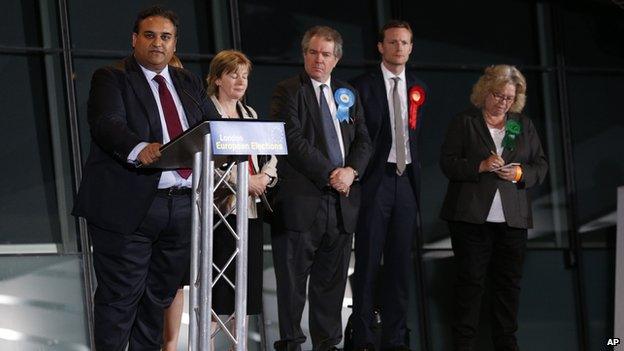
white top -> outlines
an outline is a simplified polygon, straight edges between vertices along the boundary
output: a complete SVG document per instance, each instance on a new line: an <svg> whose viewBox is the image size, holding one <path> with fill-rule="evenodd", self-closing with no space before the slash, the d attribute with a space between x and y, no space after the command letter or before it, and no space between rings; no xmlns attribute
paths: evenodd
<svg viewBox="0 0 624 351"><path fill-rule="evenodd" d="M323 90L326 101L329 107L332 118L333 123L335 128L338 139L343 161L342 161L344 166L345 153L344 150L344 145L340 127L340 123L336 117L337 109L335 101L334 102L333 92L331 88L331 77L325 82L319 82L313 79L311 79L317 101L320 101L320 85L324 84L328 87Z"/></svg>
<svg viewBox="0 0 624 351"><path fill-rule="evenodd" d="M381 63L381 69L385 87L389 110L389 115L391 128L392 144L387 161L389 162L396 163L396 147L395 126L395 122L393 100L394 77L399 77L398 88L398 92L401 103L401 111L403 123L405 148L406 152L406 164L411 164L411 154L409 144L408 117L408 111L407 92L405 70L403 70L398 76L391 72Z"/></svg>
<svg viewBox="0 0 624 351"><path fill-rule="evenodd" d="M492 204L486 220L487 222L502 223L506 221L503 210L501 197L500 192L497 188ZM505 133L505 129L504 127L500 129L488 128L494 142L496 149L496 153L500 156L503 150L502 143Z"/></svg>
<svg viewBox="0 0 624 351"><path fill-rule="evenodd" d="M183 106L174 86L167 66L159 73L151 71L139 65L145 76L148 82L157 105L160 119L163 137L162 144L165 144L171 140L167 128L158 90L158 83L153 79L157 74L161 75L165 81L174 101L176 107L183 131L189 128ZM159 190L171 187L184 187L188 188L192 187L192 177L185 179L179 175L178 171L163 171L158 186ZM137 160L138 154L150 143L146 142L140 142L129 154L126 161L133 163Z"/></svg>

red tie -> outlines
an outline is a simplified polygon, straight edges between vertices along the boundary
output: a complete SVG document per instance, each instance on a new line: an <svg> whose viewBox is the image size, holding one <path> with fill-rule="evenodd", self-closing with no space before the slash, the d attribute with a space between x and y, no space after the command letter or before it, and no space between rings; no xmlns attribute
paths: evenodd
<svg viewBox="0 0 624 351"><path fill-rule="evenodd" d="M248 155L248 166L250 175L255 175L255 170L252 157L250 156L252 155Z"/></svg>
<svg viewBox="0 0 624 351"><path fill-rule="evenodd" d="M174 101L165 81L164 77L160 75L155 75L154 80L159 84L159 96L165 120L168 133L171 141L183 132L180 120ZM187 179L191 174L191 169L178 169L177 171L182 178Z"/></svg>

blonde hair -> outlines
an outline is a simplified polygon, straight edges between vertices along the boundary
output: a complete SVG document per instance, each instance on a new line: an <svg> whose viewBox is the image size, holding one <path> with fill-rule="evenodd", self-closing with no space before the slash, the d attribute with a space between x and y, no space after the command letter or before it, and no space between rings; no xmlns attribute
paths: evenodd
<svg viewBox="0 0 624 351"><path fill-rule="evenodd" d="M239 70L241 66L247 69L249 73L251 72L252 64L245 54L236 50L223 50L216 55L211 61L208 75L206 79L207 83L207 91L208 95L218 95L218 87L215 80L219 79L224 74L228 74Z"/></svg>
<svg viewBox="0 0 624 351"><path fill-rule="evenodd" d="M515 99L509 110L517 113L522 111L526 102L526 79L518 69L514 66L501 64L487 67L484 73L473 87L470 100L476 107L480 108L484 107L487 95L495 92L508 84L512 84L516 89L516 94Z"/></svg>
<svg viewBox="0 0 624 351"><path fill-rule="evenodd" d="M179 58L178 58L176 54L173 54L168 64L171 66L178 68L183 68L183 65Z"/></svg>

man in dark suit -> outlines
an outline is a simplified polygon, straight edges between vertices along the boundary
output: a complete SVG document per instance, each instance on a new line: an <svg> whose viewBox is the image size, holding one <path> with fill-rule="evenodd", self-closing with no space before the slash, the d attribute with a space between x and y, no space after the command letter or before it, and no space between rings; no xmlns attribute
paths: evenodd
<svg viewBox="0 0 624 351"><path fill-rule="evenodd" d="M406 71L405 67L412 49L412 32L408 22L391 21L382 28L377 46L382 58L380 68L356 78L353 82L363 102L366 123L373 146L373 154L365 173L361 176L362 192L362 205L355 238L354 309L351 319L353 331L353 344L357 350L374 350L374 296L376 280L383 256L384 273L381 284L383 291L381 295L382 349L401 350L406 348L406 317L408 297L408 274L411 263L412 242L418 230L419 212L419 168L417 140L421 115L410 117L409 104L422 102L414 99L424 99L423 95L409 97L408 90L423 85L412 73ZM409 126L409 119L417 117L415 126Z"/></svg>
<svg viewBox="0 0 624 351"><path fill-rule="evenodd" d="M191 179L189 170L168 171L164 172L135 167L139 164L148 165L158 160L160 146L201 121L206 116L215 116L206 97L200 80L188 71L168 66L176 47L178 20L176 14L159 7L151 7L138 14L132 37L133 54L115 66L98 69L93 75L88 105L88 117L92 139L90 154L84 167L84 173L73 213L86 219L93 245L93 260L98 285L95 296L94 317L95 342L97 350L123 350L129 342L129 350L161 350L163 310L171 301L188 267L190 250L191 214L190 191Z"/></svg>
<svg viewBox="0 0 624 351"><path fill-rule="evenodd" d="M274 345L277 350L299 350L306 339L300 324L306 297L306 284L309 276L310 330L314 350L332 350L342 339L341 308L345 290L352 238L355 229L360 201L359 174L364 171L370 155L370 140L364 124L361 105L354 89L347 84L331 77L332 70L342 55L342 38L338 32L328 27L319 26L308 29L301 42L306 72L278 83L271 102L271 117L285 122L289 155L279 158L280 187L275 197L276 224L272 236L273 254L277 283L278 312L281 339ZM338 92L340 104L335 103L334 94L340 88L345 89ZM341 116L347 119L341 122L337 119Z"/></svg>

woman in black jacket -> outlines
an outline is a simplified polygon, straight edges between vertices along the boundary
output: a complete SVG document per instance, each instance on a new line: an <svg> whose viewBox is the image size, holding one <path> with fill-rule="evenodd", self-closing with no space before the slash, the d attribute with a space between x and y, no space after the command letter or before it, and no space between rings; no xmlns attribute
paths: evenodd
<svg viewBox="0 0 624 351"><path fill-rule="evenodd" d="M457 277L455 287L455 316L453 326L454 349L463 351L472 350L479 319L480 305L486 277L491 281L491 317L493 342L496 350L519 350L515 334L517 327L517 315L523 262L526 250L527 230L533 226L530 202L526 190L543 182L548 167L539 137L530 119L521 113L526 101L526 80L519 70L509 65L489 66L473 88L471 99L473 107L457 115L449 126L441 151L440 165L449 182L440 218L448 221L457 269Z"/></svg>

